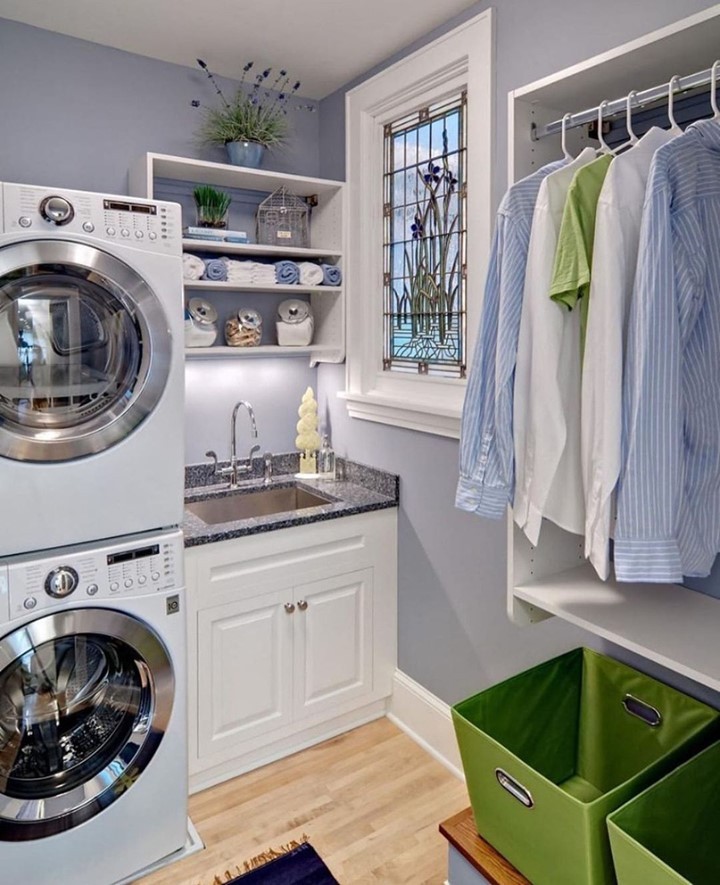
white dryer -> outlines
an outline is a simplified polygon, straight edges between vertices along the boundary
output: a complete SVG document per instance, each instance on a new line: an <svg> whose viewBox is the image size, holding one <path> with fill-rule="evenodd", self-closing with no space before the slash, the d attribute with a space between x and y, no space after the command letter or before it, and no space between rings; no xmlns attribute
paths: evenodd
<svg viewBox="0 0 720 885"><path fill-rule="evenodd" d="M113 537L176 525L182 520L183 460L183 298L180 207L176 204L4 183L0 188L0 556Z"/></svg>
<svg viewBox="0 0 720 885"><path fill-rule="evenodd" d="M37 885L108 885L123 880L184 847L187 829L186 625L181 532L147 534L104 546L85 545L28 557L0 559L0 853L3 881Z"/></svg>

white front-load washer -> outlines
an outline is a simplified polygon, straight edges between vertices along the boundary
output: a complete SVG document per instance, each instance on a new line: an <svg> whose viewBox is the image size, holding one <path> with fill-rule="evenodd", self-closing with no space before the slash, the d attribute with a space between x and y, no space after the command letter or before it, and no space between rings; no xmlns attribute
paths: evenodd
<svg viewBox="0 0 720 885"><path fill-rule="evenodd" d="M45 549L172 526L181 523L184 461L183 430L183 297L180 206L169 203L5 183L0 188L0 556Z"/></svg>
<svg viewBox="0 0 720 885"><path fill-rule="evenodd" d="M147 533L105 545L82 545L25 557L0 559L0 881L37 885L112 885L183 848L187 832L186 623L181 532Z"/></svg>

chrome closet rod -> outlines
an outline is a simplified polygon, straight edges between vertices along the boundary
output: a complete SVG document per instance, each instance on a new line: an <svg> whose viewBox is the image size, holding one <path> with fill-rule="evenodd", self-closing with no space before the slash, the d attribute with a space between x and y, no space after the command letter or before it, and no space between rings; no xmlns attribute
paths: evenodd
<svg viewBox="0 0 720 885"><path fill-rule="evenodd" d="M675 92L678 93L710 84L712 79L712 67L708 69L677 79ZM667 97L670 85L669 81L663 85L656 86L636 93L631 103L633 109ZM566 131L593 122L597 122L599 105L594 107L571 115L566 119ZM539 127L533 123L531 129L531 140L536 141L551 135L560 134L562 129L562 119ZM604 119L621 114L625 116L627 96L614 100L605 105L603 112ZM717 81L720 85L720 75Z"/></svg>

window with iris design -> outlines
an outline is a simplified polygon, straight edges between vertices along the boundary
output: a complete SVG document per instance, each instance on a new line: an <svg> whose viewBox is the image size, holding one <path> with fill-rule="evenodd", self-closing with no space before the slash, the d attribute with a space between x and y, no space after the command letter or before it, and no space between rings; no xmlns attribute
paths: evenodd
<svg viewBox="0 0 720 885"><path fill-rule="evenodd" d="M454 100L426 108L386 126L384 132L384 369L464 378L466 366L465 246L466 160L465 122L466 96L464 92Z"/></svg>

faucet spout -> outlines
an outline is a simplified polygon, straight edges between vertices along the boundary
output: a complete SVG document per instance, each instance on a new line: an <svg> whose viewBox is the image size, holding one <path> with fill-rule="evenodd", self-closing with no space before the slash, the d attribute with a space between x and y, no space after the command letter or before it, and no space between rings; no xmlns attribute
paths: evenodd
<svg viewBox="0 0 720 885"><path fill-rule="evenodd" d="M251 437L253 440L258 438L257 426L253 408L249 402L244 400L240 400L234 406L231 418L231 460L230 465L231 473L231 477L230 481L231 487L237 486L238 474L250 472L252 468L252 458L254 453L259 450L259 446L253 446L251 447L247 465L243 467L238 467L237 460L237 416L241 407L244 407L248 413L251 425Z"/></svg>

